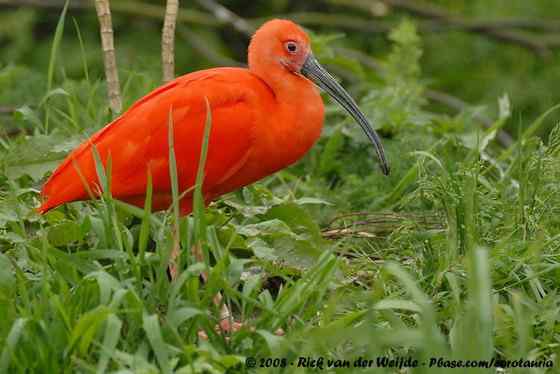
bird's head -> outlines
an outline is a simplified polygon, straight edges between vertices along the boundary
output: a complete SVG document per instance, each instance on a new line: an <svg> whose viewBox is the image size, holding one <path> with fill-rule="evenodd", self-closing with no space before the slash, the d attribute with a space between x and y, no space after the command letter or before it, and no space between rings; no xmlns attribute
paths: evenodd
<svg viewBox="0 0 560 374"><path fill-rule="evenodd" d="M264 24L256 31L252 38L249 48L249 67L253 68L266 65L272 65L276 67L282 67L293 73L299 73L301 70L307 58L311 53L310 40L306 33L296 24L287 20L275 19Z"/></svg>
<svg viewBox="0 0 560 374"><path fill-rule="evenodd" d="M249 69L267 82L269 77L278 72L287 73L302 79L307 79L314 83L326 92L346 110L362 128L371 142L375 147L383 174L388 175L390 171L380 139L365 116L352 98L327 70L322 67L312 53L309 36L296 24L287 20L276 19L267 22L258 29L253 36L249 48Z"/></svg>

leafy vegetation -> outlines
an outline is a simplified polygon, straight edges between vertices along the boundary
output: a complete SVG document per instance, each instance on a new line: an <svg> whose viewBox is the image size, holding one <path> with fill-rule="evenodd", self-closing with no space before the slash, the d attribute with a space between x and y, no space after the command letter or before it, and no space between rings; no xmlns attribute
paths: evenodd
<svg viewBox="0 0 560 374"><path fill-rule="evenodd" d="M344 38L327 27L316 27L313 37L315 55L342 76L382 135L394 172L387 178L380 176L371 148L358 128L336 105L328 104L323 138L300 163L263 181L226 196L204 209L200 195L193 215L179 219L176 206L158 214L113 200L108 184L110 169L97 168L105 192L99 201L71 203L40 216L34 211L43 179L74 146L109 120L94 13L62 17L43 10L17 9L2 13L4 62L0 66L0 104L17 110L1 117L0 190L0 372L140 372L145 373L246 372L245 358L280 358L257 371L295 371L300 357L355 361L360 358L409 357L429 364L431 358L462 359L550 360L555 368L505 369L513 373L556 373L560 343L560 218L560 126L553 126L558 115L552 91L558 81L557 68L524 50L456 32L421 35L421 20L389 14L393 22L387 40L356 32ZM147 20L130 20L117 12L115 20L124 97L126 106L159 84L159 50L138 47L159 45L159 23ZM198 24L191 29L179 24L178 32L191 41L177 48L178 71L196 70L210 64L200 53L215 60L243 60L244 42ZM511 14L489 1L433 1L472 17L558 14L558 3L512 1ZM427 90L435 86L496 109L489 127L481 127L477 109L468 107L455 115L428 102ZM219 291L236 318L244 323L242 330L228 335L217 331L221 306L212 301ZM248 8L247 18L311 10L284 0ZM180 276L170 283L166 263L178 239L182 248ZM413 373L487 372L491 369L455 369L420 366ZM514 143L505 149L496 142L499 130L516 129ZM190 250L197 243L208 255L204 263L196 261ZM340 48L360 49L371 60L357 59ZM366 370L389 373L408 371L374 367ZM345 4L330 0L327 9L334 12ZM470 63L469 56L486 61L485 68ZM242 1L235 1L232 10L244 9ZM348 14L361 16L361 9L350 8ZM282 369L282 359L297 364ZM349 372L344 368L332 368L329 372Z"/></svg>

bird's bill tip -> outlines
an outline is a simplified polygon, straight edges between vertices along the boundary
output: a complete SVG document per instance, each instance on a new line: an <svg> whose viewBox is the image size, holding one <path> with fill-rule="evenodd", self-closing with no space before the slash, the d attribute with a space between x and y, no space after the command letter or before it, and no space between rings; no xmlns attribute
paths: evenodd
<svg viewBox="0 0 560 374"><path fill-rule="evenodd" d="M379 160L381 169L384 175L390 175L390 169L380 138L356 103L346 91L327 70L322 67L311 52L300 70L301 74L313 82L326 92L346 110L362 128L368 138L374 146Z"/></svg>

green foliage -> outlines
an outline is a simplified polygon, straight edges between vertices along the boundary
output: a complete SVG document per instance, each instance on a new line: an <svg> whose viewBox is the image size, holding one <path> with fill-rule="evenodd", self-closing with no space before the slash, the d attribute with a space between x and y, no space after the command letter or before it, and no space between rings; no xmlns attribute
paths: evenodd
<svg viewBox="0 0 560 374"><path fill-rule="evenodd" d="M429 120L429 115L421 110L422 105L426 102L422 95L423 87L420 81L420 58L422 54L420 39L416 31L414 24L409 21L403 21L395 30L390 33L389 37L394 43L393 49L387 58L385 65L384 74L385 85L377 90L373 90L363 99L364 105L372 108L369 113L384 130L388 132L408 131L412 125L419 126L426 125ZM381 107L383 111L375 111L374 108Z"/></svg>
<svg viewBox="0 0 560 374"><path fill-rule="evenodd" d="M17 179L25 175L30 176L33 180L37 181L43 178L46 173L56 167L69 151L76 147L79 143L79 139L69 139L61 136L45 135L37 135L27 139L23 138L18 139L4 156L5 161L7 166L6 171L6 176L12 179Z"/></svg>
<svg viewBox="0 0 560 374"><path fill-rule="evenodd" d="M69 24L58 46L58 63L46 69L50 48L28 48L36 12L14 11L0 18L21 17L20 30L5 37L13 64L0 67L0 97L18 110L4 117L10 129L24 130L22 135L0 137L0 372L139 372L150 373L247 372L245 358L281 357L294 362L304 356L353 361L381 356L408 357L428 362L431 357L454 359L545 359L558 361L560 295L559 288L560 125L551 131L546 142L536 137L558 110L551 105L541 112L517 118L520 102L533 99L500 92L490 96L500 109L492 127L482 130L469 110L453 116L435 111L426 101L426 88L432 80L446 80L447 71L435 69L433 45L439 45L442 35L420 36L414 19L400 21L390 34L388 50L378 53L375 70L342 53L337 47L371 46L357 35L315 34L314 52L336 72L342 72L366 113L383 135L393 173L385 179L377 170L373 153L358 127L333 104L328 104L324 136L302 162L263 181L226 196L204 209L201 192L203 156L195 190L197 197L193 216L178 218L180 191L174 187L174 207L167 212L151 213L153 191L150 177L144 210L116 200L110 195L111 163L94 152L102 193L99 201L71 203L40 216L35 212L40 182L75 145L110 119L103 84L98 80L100 62L91 37L96 31L94 18L77 18L81 37L71 35ZM129 104L158 83L159 68L125 63L137 60L137 27L145 27L146 46L159 28L147 22L140 26L116 15L116 24L126 31L117 49L122 60L125 101ZM495 144L497 131L510 123L514 117L525 130L508 150ZM226 333L217 330L224 304L244 325L238 332ZM465 78L473 68L462 63L450 67L467 93L478 92L478 83ZM220 37L205 30L208 48L236 56ZM171 282L166 271L172 249L181 247L177 278ZM498 12L475 1L453 3L465 13ZM415 373L448 373L450 369L421 367L409 371ZM195 243L202 243L204 261L190 253ZM278 13L287 10L288 2L276 1L270 4ZM173 126L169 124L170 160L174 159ZM497 69L508 57L500 55L488 63ZM36 64L26 66L27 56L43 54ZM455 373L490 372L482 369L453 369ZM191 60L190 52L179 52L178 62ZM456 59L449 46L445 44L447 61ZM171 181L176 184L176 168L170 161ZM370 367L370 372L389 373L395 370ZM295 367L258 370L292 372ZM543 373L557 370L541 368L530 372ZM214 303L216 293L222 292L222 302ZM211 114L209 110L206 132L210 132ZM50 125L46 132L45 116L48 111ZM333 368L329 372L349 372Z"/></svg>
<svg viewBox="0 0 560 374"><path fill-rule="evenodd" d="M18 9L12 13L10 12L3 12L0 16L0 30L1 40L3 44L7 44L4 49L5 53L3 57L5 62L14 61L19 59L32 48L33 40L33 35L32 35L34 23L36 22L36 14L34 11L27 9Z"/></svg>

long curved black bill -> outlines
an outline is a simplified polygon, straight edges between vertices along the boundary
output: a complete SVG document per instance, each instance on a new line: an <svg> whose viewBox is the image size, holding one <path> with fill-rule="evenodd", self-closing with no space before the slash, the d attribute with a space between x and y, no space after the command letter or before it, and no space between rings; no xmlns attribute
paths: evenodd
<svg viewBox="0 0 560 374"><path fill-rule="evenodd" d="M368 120L358 107L356 103L346 91L334 78L330 73L323 68L312 54L310 54L301 69L301 74L312 81L331 96L335 100L348 112L361 127L369 139L375 147L383 174L389 175L390 170L380 138L370 124Z"/></svg>

